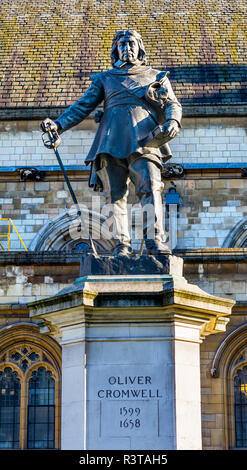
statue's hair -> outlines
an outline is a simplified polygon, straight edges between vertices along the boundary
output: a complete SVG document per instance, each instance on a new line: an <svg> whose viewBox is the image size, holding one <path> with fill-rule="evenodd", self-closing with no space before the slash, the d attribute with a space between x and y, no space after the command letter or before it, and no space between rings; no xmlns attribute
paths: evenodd
<svg viewBox="0 0 247 470"><path fill-rule="evenodd" d="M114 67L114 65L117 61L119 58L117 47L119 39L124 36L127 35L135 37L138 42L139 48L138 60L143 64L146 64L146 52L143 43L141 35L134 30L119 30L115 35L112 42L111 59L112 64Z"/></svg>

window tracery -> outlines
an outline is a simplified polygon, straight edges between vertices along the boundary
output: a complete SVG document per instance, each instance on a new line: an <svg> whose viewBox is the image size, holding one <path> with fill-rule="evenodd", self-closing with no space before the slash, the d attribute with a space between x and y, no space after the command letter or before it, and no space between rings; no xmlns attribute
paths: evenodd
<svg viewBox="0 0 247 470"><path fill-rule="evenodd" d="M59 448L59 441L60 427L59 418L60 414L59 410L60 404L60 381L59 358L52 355L52 347L49 349L42 346L42 340L39 341L40 346L37 346L37 338L36 341L17 342L15 345L11 344L0 352L0 450L5 448L12 449L17 448L21 449L28 448L32 449L36 448L45 449Z"/></svg>
<svg viewBox="0 0 247 470"><path fill-rule="evenodd" d="M0 364L5 362L9 362L17 365L25 372L28 368L36 363L41 362L45 362L49 364L53 365L52 361L45 352L41 350L36 347L29 345L21 345L21 346L10 349L3 353L2 356L0 353Z"/></svg>

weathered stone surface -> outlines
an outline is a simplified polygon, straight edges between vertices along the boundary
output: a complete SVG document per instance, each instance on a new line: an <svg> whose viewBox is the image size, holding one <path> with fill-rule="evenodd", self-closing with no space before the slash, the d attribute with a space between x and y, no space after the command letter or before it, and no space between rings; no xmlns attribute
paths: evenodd
<svg viewBox="0 0 247 470"><path fill-rule="evenodd" d="M183 259L181 258L170 255L161 255L157 256L147 255L134 255L128 258L128 257L101 256L98 258L93 255L86 255L81 257L80 272L80 276L97 275L129 275L133 274L137 275L144 274L171 274L179 276L183 276Z"/></svg>

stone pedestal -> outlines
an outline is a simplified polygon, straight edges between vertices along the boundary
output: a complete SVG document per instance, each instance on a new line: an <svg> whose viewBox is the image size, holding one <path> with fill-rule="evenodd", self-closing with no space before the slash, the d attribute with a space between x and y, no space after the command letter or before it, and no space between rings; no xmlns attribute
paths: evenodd
<svg viewBox="0 0 247 470"><path fill-rule="evenodd" d="M80 262L80 276L99 275L109 275L113 276L120 275L139 275L170 274L182 276L183 264L183 259L181 258L170 255L160 255L156 256L150 255L133 255L129 258L121 256L117 257L113 256L102 256L97 258L92 254L82 256Z"/></svg>
<svg viewBox="0 0 247 470"><path fill-rule="evenodd" d="M181 265L181 260L177 260L177 264L170 263L166 274L120 275L98 275L86 276L76 280L72 286L53 297L30 304L30 315L41 322L41 330L55 336L62 346L62 449L122 449L126 450L191 449L201 449L200 368L200 344L207 335L225 330L234 301L209 295L197 287L188 283L177 270L172 274L173 266Z"/></svg>

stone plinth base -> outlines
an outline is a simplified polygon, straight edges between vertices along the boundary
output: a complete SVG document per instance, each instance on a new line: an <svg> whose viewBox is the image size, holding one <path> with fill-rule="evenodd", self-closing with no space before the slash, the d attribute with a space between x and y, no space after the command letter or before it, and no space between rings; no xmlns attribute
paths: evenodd
<svg viewBox="0 0 247 470"><path fill-rule="evenodd" d="M63 348L62 373L62 449L121 449L126 450L201 449L200 368L200 344L206 335L224 331L234 304L232 300L215 297L190 284L182 276L172 274L171 264L168 274L99 275L82 276L72 286L53 297L30 304L30 315L40 323L42 332L51 334L57 338Z"/></svg>
<svg viewBox="0 0 247 470"><path fill-rule="evenodd" d="M136 275L143 274L141 275L162 274L171 274L181 276L183 275L183 259L181 258L170 255L160 255L156 256L146 255L138 256L140 255L134 255L127 257L101 256L98 258L93 255L86 255L80 258L80 276L97 275Z"/></svg>

